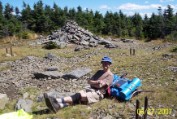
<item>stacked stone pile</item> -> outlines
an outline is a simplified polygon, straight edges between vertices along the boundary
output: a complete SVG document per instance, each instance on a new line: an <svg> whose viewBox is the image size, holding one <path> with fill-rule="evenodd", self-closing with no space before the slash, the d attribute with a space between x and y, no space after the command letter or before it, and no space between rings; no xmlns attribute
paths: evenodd
<svg viewBox="0 0 177 119"><path fill-rule="evenodd" d="M47 36L46 38L42 37L37 40L37 44L49 43L48 42L50 41L55 42L58 46L62 48L66 46L67 46L68 43L72 43L77 45L87 47L85 48L91 47L95 47L99 45L105 45L106 48L115 48L118 46L114 44L111 41L107 40L104 39L97 36L96 36L87 30L86 30L78 25L76 22L72 21L67 21L65 25L60 29L53 32L52 33L52 34Z"/></svg>

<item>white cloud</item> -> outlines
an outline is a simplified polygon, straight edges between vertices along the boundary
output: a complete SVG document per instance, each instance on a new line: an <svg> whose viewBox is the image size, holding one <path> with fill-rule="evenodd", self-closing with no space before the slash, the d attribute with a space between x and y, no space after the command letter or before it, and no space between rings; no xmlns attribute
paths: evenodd
<svg viewBox="0 0 177 119"><path fill-rule="evenodd" d="M16 13L15 12L11 12L12 15L16 15Z"/></svg>
<svg viewBox="0 0 177 119"><path fill-rule="evenodd" d="M128 12L124 12L126 15L131 16L135 14L135 12L130 12L132 11Z"/></svg>
<svg viewBox="0 0 177 119"><path fill-rule="evenodd" d="M175 0L160 0L161 4L163 2L173 2Z"/></svg>
<svg viewBox="0 0 177 119"><path fill-rule="evenodd" d="M125 4L124 4L118 7L117 9L126 10L139 10L152 9L158 9L159 7L164 8L162 5L158 4L144 5L140 5L131 3L127 3Z"/></svg>
<svg viewBox="0 0 177 119"><path fill-rule="evenodd" d="M145 15L145 14L148 15L146 16L150 18L152 14L152 13L139 13L144 19Z"/></svg>
<svg viewBox="0 0 177 119"><path fill-rule="evenodd" d="M149 17L151 17L152 13L150 13L146 12L148 13L146 13L141 12L137 14L140 14L143 19L145 16L145 14ZM132 16L136 13L131 11L129 12L124 12L125 14L129 16Z"/></svg>
<svg viewBox="0 0 177 119"><path fill-rule="evenodd" d="M105 5L102 5L98 8L103 9L110 10L111 8L109 6Z"/></svg>

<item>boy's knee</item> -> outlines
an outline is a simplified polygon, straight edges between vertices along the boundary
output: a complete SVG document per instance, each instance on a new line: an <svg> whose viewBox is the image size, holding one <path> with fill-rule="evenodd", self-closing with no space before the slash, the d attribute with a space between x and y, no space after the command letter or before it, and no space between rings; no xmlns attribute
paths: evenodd
<svg viewBox="0 0 177 119"><path fill-rule="evenodd" d="M81 93L81 98L86 98L87 97L86 93Z"/></svg>

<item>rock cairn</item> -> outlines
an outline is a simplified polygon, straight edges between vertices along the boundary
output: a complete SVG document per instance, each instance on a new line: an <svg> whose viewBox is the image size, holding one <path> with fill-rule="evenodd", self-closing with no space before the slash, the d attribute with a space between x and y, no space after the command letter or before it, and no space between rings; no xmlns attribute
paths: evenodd
<svg viewBox="0 0 177 119"><path fill-rule="evenodd" d="M51 33L53 34L49 35L45 38L42 37L37 41L37 45L38 44L48 43L50 41L54 42L60 47L64 47L69 43L70 43L85 47L86 48L91 47L95 47L99 45L97 44L104 45L105 45L106 48L116 48L117 46L110 41L108 40L106 40L97 36L96 36L87 30L84 30L86 29L80 27L75 21L67 21L65 25L60 29L53 32Z"/></svg>

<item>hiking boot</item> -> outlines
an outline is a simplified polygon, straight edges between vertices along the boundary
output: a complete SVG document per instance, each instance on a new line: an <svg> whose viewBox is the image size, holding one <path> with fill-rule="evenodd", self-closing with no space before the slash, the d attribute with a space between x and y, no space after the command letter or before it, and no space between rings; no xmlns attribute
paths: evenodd
<svg viewBox="0 0 177 119"><path fill-rule="evenodd" d="M45 102L48 108L55 113L57 113L57 112L60 108L60 106L55 98L48 96L47 92L46 94L45 92L44 95Z"/></svg>

